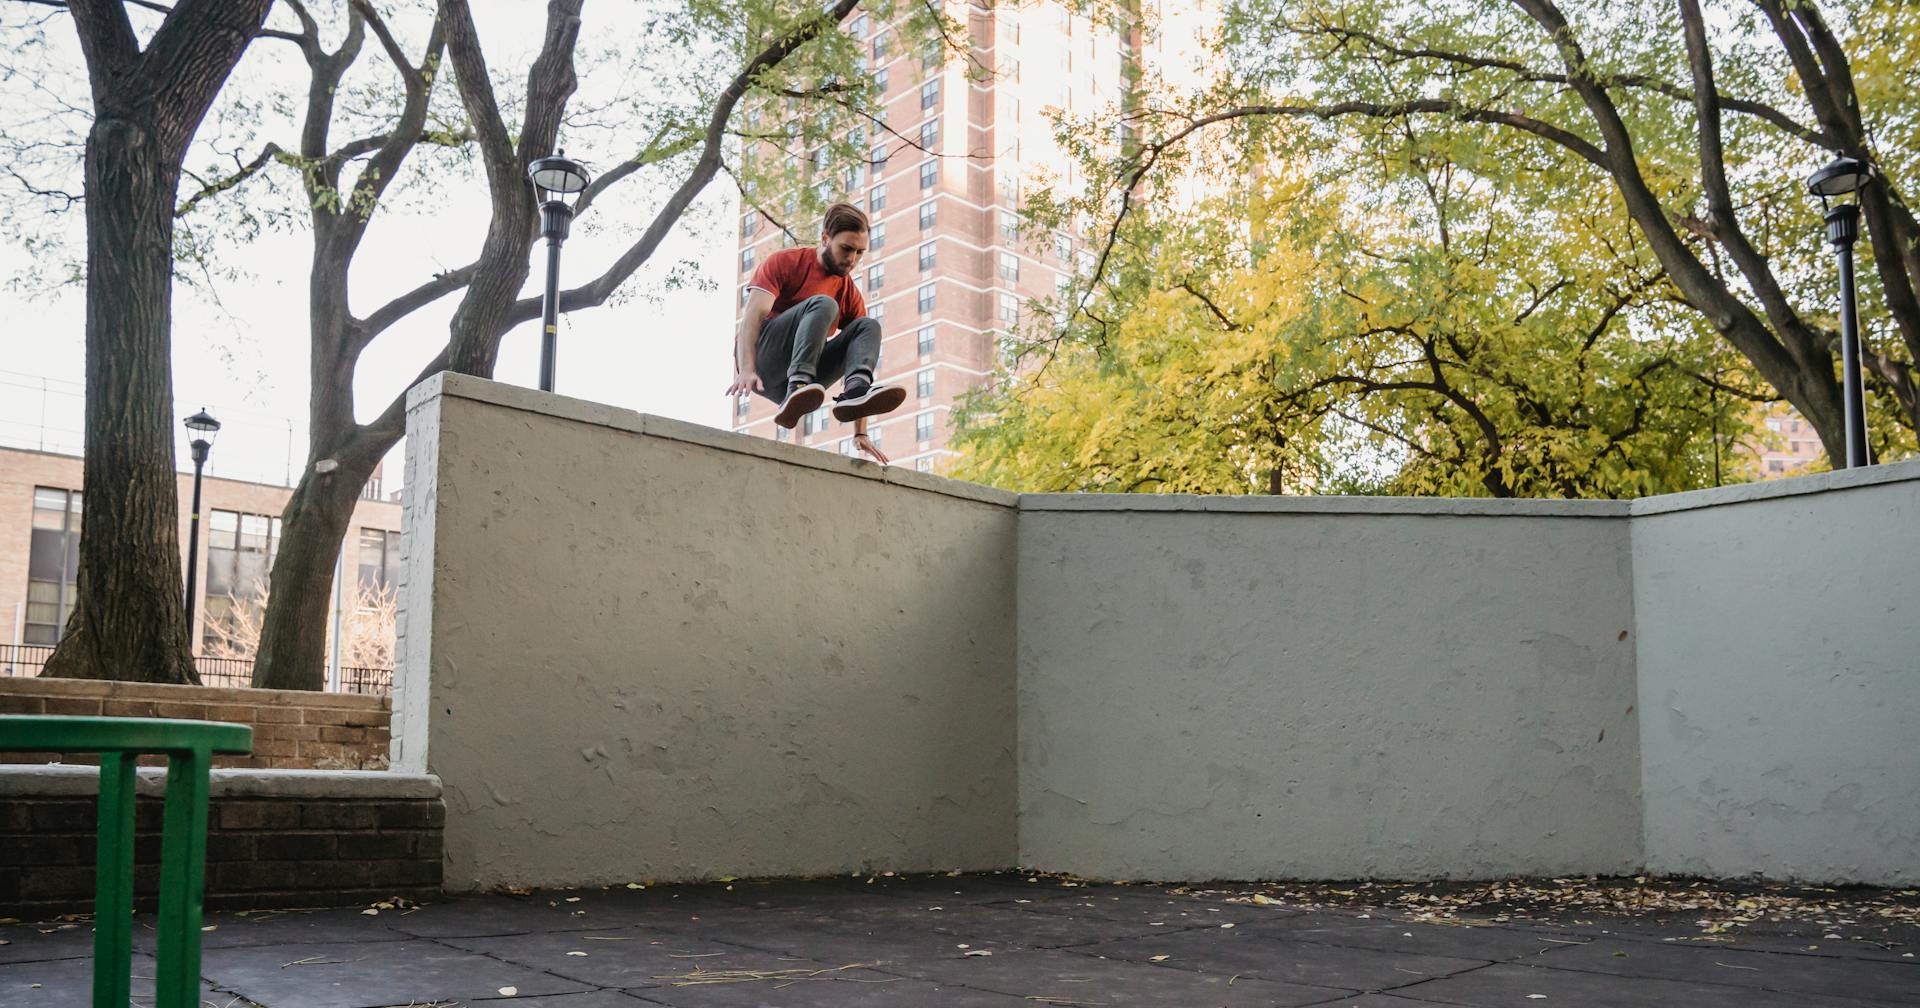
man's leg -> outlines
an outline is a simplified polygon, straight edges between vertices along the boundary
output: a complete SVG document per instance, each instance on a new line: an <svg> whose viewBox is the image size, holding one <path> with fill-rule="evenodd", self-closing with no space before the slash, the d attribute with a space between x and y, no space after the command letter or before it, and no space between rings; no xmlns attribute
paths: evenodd
<svg viewBox="0 0 1920 1008"><path fill-rule="evenodd" d="M897 387L873 384L883 335L878 320L863 316L850 322L825 348L820 359L819 377L823 384L844 376L843 392L836 397L833 416L843 422L889 412L905 401L905 390Z"/></svg>
<svg viewBox="0 0 1920 1008"><path fill-rule="evenodd" d="M819 407L825 400L824 388L815 382L828 335L839 309L831 297L817 296L804 300L763 325L756 347L756 371L762 382L762 394L783 405L775 420L780 426L791 428L798 424L801 417Z"/></svg>

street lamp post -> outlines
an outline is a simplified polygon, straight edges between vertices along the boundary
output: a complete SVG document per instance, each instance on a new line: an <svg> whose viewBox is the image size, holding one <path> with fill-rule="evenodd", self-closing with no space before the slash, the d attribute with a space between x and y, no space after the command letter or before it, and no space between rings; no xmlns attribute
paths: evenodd
<svg viewBox="0 0 1920 1008"><path fill-rule="evenodd" d="M1827 225L1827 237L1838 258L1841 287L1841 324L1843 396L1847 468L1869 465L1865 426L1861 348L1857 317L1853 249L1859 235L1860 208L1856 192L1873 176L1872 167L1854 158L1841 157L1811 175L1807 181L1809 191L1821 199ZM1850 196L1854 199L1831 204L1833 198Z"/></svg>
<svg viewBox="0 0 1920 1008"><path fill-rule="evenodd" d="M186 624L190 638L188 650L193 651L192 639L195 632L195 622L197 574L197 553L201 514L202 471L214 439L222 425L203 409L185 419L184 424L193 433L190 445L194 466L194 479L190 512L189 539L185 582L186 592Z"/></svg>
<svg viewBox="0 0 1920 1008"><path fill-rule="evenodd" d="M529 166L528 172L540 200L541 220L541 236L547 240L548 252L547 271L543 297L541 360L539 386L542 391L554 391L555 381L560 246L567 237L578 199L570 203L566 197L576 197L588 187L589 176L584 167L564 157L564 151L557 151L555 155L538 159Z"/></svg>

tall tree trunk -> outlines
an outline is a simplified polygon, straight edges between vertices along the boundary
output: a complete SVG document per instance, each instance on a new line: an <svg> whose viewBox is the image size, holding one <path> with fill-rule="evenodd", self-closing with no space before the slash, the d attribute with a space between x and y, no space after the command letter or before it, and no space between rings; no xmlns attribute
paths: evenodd
<svg viewBox="0 0 1920 1008"><path fill-rule="evenodd" d="M90 80L94 119L87 141L84 166L87 237L85 455L82 473L87 512L80 540L76 606L43 676L196 683L185 616L179 543L170 362L170 327L174 205L184 155L210 105L266 16L271 0L177 0L143 52L122 0L68 0Z"/></svg>
<svg viewBox="0 0 1920 1008"><path fill-rule="evenodd" d="M282 542L270 575L270 604L257 649L252 685L261 688L315 690L324 689L329 607L332 599L331 580L362 487L366 484L373 466L360 459L339 459L340 468L321 475L310 464L283 513Z"/></svg>
<svg viewBox="0 0 1920 1008"><path fill-rule="evenodd" d="M178 178L177 162L169 166L150 125L124 117L101 117L90 131L85 154L86 213L88 264L85 330L86 447L82 473L86 517L79 547L78 594L66 631L42 673L46 676L196 684L183 603L170 368L170 320L173 200Z"/></svg>

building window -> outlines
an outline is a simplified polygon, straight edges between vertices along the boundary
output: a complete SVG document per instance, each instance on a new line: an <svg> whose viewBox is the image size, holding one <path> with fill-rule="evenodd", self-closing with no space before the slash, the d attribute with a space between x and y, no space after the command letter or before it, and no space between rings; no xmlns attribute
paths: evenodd
<svg viewBox="0 0 1920 1008"><path fill-rule="evenodd" d="M920 205L918 214L919 226L921 230L927 230L932 228L936 221L936 203L931 200Z"/></svg>
<svg viewBox="0 0 1920 1008"><path fill-rule="evenodd" d="M920 245L918 252L918 266L921 271L929 270L934 266L936 259L936 242L929 241Z"/></svg>
<svg viewBox="0 0 1920 1008"><path fill-rule="evenodd" d="M1056 258L1063 262L1070 262L1072 255L1072 240L1070 236L1065 234L1056 234L1054 241L1054 250Z"/></svg>
<svg viewBox="0 0 1920 1008"><path fill-rule="evenodd" d="M754 248L750 247L743 250L740 257L740 268L741 272L750 272L754 269L756 262L756 254Z"/></svg>
<svg viewBox="0 0 1920 1008"><path fill-rule="evenodd" d="M935 117L923 122L919 128L918 140L921 148L931 151L938 145L939 137L939 119Z"/></svg>
<svg viewBox="0 0 1920 1008"><path fill-rule="evenodd" d="M854 446L852 438L843 438L838 443L838 452L845 456L850 456L854 455Z"/></svg>
<svg viewBox="0 0 1920 1008"><path fill-rule="evenodd" d="M873 73L872 79L877 96L884 97L888 90L889 84L889 74L888 69L883 67Z"/></svg>
<svg viewBox="0 0 1920 1008"><path fill-rule="evenodd" d="M801 417L801 434L804 436L810 436L816 433L816 414L811 412Z"/></svg>
<svg viewBox="0 0 1920 1008"><path fill-rule="evenodd" d="M936 300L936 286L933 282L919 286L917 304L919 313L925 315L932 311Z"/></svg>
<svg viewBox="0 0 1920 1008"><path fill-rule="evenodd" d="M81 528L82 492L54 488L34 487L23 643L33 645L55 645L72 610L77 591L77 551Z"/></svg>
<svg viewBox="0 0 1920 1008"><path fill-rule="evenodd" d="M1019 273L1019 259L1017 255L1007 252L1001 252L999 256L999 274L1002 279L1011 283L1018 281Z"/></svg>
<svg viewBox="0 0 1920 1008"><path fill-rule="evenodd" d="M917 459L915 465L916 471L923 473L931 473L933 470L933 458L929 456Z"/></svg>
<svg viewBox="0 0 1920 1008"><path fill-rule="evenodd" d="M932 159L922 163L919 170L919 186L923 189L932 188L938 182L938 163Z"/></svg>
<svg viewBox="0 0 1920 1008"><path fill-rule="evenodd" d="M935 326L925 326L920 329L918 335L918 353L923 357L932 354L935 348Z"/></svg>
<svg viewBox="0 0 1920 1008"><path fill-rule="evenodd" d="M873 147L869 154L869 161L873 174L873 178L877 180L888 163L888 148L884 143Z"/></svg>
<svg viewBox="0 0 1920 1008"><path fill-rule="evenodd" d="M864 14L860 14L849 25L849 30L852 36L857 39L863 39L867 36L870 26L869 18Z"/></svg>
<svg viewBox="0 0 1920 1008"><path fill-rule="evenodd" d="M877 323L884 323L885 306L881 303L868 306L867 316L872 319Z"/></svg>
<svg viewBox="0 0 1920 1008"><path fill-rule="evenodd" d="M998 313L1000 321L1010 327L1016 325L1018 321L1020 302L1016 295L1002 292L999 296L999 309Z"/></svg>
<svg viewBox="0 0 1920 1008"><path fill-rule="evenodd" d="M920 106L923 111L933 108L938 102L940 87L939 79L935 78L924 83L920 90Z"/></svg>
<svg viewBox="0 0 1920 1008"><path fill-rule="evenodd" d="M869 232L870 239L869 251L875 251L884 247L886 238L886 225L882 223L872 225Z"/></svg>
<svg viewBox="0 0 1920 1008"><path fill-rule="evenodd" d="M869 193L869 213L877 214L886 207L886 189L884 185L876 185Z"/></svg>
<svg viewBox="0 0 1920 1008"><path fill-rule="evenodd" d="M874 35L872 41L872 56L875 66L885 62L885 58L888 36L884 30Z"/></svg>
<svg viewBox="0 0 1920 1008"><path fill-rule="evenodd" d="M927 399L932 397L934 390L934 371L931 367L918 372L916 379L917 399Z"/></svg>
<svg viewBox="0 0 1920 1008"><path fill-rule="evenodd" d="M884 264L876 264L868 268L867 275L867 291L879 290L884 284Z"/></svg>
<svg viewBox="0 0 1920 1008"><path fill-rule="evenodd" d="M1014 211L1002 210L1000 214L1003 240L1008 243L1014 243L1018 241L1019 235L1019 217Z"/></svg>
<svg viewBox="0 0 1920 1008"><path fill-rule="evenodd" d="M920 62L922 71L931 70L944 64L945 48L939 40L932 41L922 50Z"/></svg>
<svg viewBox="0 0 1920 1008"><path fill-rule="evenodd" d="M743 394L736 397L736 417L741 418L746 417L749 412L751 402L750 395Z"/></svg>
<svg viewBox="0 0 1920 1008"><path fill-rule="evenodd" d="M747 211L742 218L741 228L743 236L750 237L757 233L761 215L756 211Z"/></svg>
<svg viewBox="0 0 1920 1008"><path fill-rule="evenodd" d="M743 286L740 291L740 305L743 306L747 303L753 289L751 286Z"/></svg>
<svg viewBox="0 0 1920 1008"><path fill-rule="evenodd" d="M205 643L234 645L233 634L242 620L257 620L266 600L268 577L280 530L280 519L263 515L213 510L208 515L205 603Z"/></svg>
<svg viewBox="0 0 1920 1008"><path fill-rule="evenodd" d="M933 436L933 414L929 412L918 415L915 420L916 439L920 442L929 442Z"/></svg>
<svg viewBox="0 0 1920 1008"><path fill-rule="evenodd" d="M774 437L777 442L785 442L789 440L790 434L787 428L776 425L774 429Z"/></svg>
<svg viewBox="0 0 1920 1008"><path fill-rule="evenodd" d="M1779 459L1772 459L1768 461L1768 471L1772 473L1780 473L1784 472L1785 466L1784 461Z"/></svg>
<svg viewBox="0 0 1920 1008"><path fill-rule="evenodd" d="M369 528L361 528L359 547L359 587L363 594L383 592L390 589L397 580L399 559L400 532Z"/></svg>
<svg viewBox="0 0 1920 1008"><path fill-rule="evenodd" d="M850 192L855 190L864 182L861 165L855 164L845 169L843 190Z"/></svg>

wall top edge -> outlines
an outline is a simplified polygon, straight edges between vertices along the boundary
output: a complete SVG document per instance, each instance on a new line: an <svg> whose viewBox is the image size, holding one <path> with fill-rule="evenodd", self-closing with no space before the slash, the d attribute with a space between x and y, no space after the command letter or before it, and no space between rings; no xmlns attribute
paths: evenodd
<svg viewBox="0 0 1920 1008"><path fill-rule="evenodd" d="M444 371L419 383L408 394L409 413L437 397L458 398L638 434L647 435L932 493L950 497L1009 508L1017 506L1018 495L995 488L841 456L837 454L636 411Z"/></svg>
<svg viewBox="0 0 1920 1008"><path fill-rule="evenodd" d="M442 786L438 776L378 771L238 769L215 768L210 775L210 796L218 798L400 799L431 799L441 797ZM45 764L41 765L0 765L0 797L91 797L98 794L98 767L89 765ZM164 795L166 768L142 767L137 770L136 792L144 797Z"/></svg>
<svg viewBox="0 0 1920 1008"><path fill-rule="evenodd" d="M1920 480L1920 458L1896 462L1799 476L1642 498L1632 502L1631 514L1638 517L1789 497L1833 492L1862 487Z"/></svg>
<svg viewBox="0 0 1920 1008"><path fill-rule="evenodd" d="M451 372L439 372L410 389L407 402L410 413L438 397L447 396L701 446L982 503L1028 511L1173 512L1576 518L1602 519L1645 516L1920 479L1920 459L1637 499L1632 501L1338 496L1045 493L1016 494L992 487L872 463L799 446Z"/></svg>
<svg viewBox="0 0 1920 1008"><path fill-rule="evenodd" d="M1612 500L1563 500L1401 497L1252 495L1220 496L1182 494L1024 494L1019 497L1022 511L1107 511L1200 512L1448 516L1540 517L1547 518L1625 518L1629 513L1629 502Z"/></svg>

